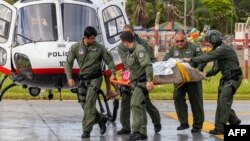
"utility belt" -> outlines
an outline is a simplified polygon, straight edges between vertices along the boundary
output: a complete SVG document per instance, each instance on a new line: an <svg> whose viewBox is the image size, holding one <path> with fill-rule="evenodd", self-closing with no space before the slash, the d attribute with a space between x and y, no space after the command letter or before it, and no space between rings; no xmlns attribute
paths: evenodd
<svg viewBox="0 0 250 141"><path fill-rule="evenodd" d="M223 76L220 80L220 86L224 86L225 84L231 88L232 90L232 94L235 94L236 90L237 90L232 83L233 82L229 82L229 80L233 80L237 81L239 80L241 75L242 75L242 70L240 69L233 69L235 70L231 70L230 73L229 73L225 75L223 75ZM219 90L219 94L221 92L220 88Z"/></svg>
<svg viewBox="0 0 250 141"><path fill-rule="evenodd" d="M80 78L80 80L91 80L99 77L102 76L102 72L101 69L99 70L92 72L94 73L81 75L79 76Z"/></svg>
<svg viewBox="0 0 250 141"><path fill-rule="evenodd" d="M146 74L141 75L135 82L137 83L146 82L147 82Z"/></svg>
<svg viewBox="0 0 250 141"><path fill-rule="evenodd" d="M80 80L80 85L83 85L84 88L87 88L89 86L93 88L93 89L97 91L100 89L98 89L94 86L90 85L90 82L91 80L99 77L102 76L102 71L101 70L97 70L97 71L92 72L94 73L81 75L79 76Z"/></svg>
<svg viewBox="0 0 250 141"><path fill-rule="evenodd" d="M239 76L243 75L242 74L242 70L240 69L233 69L235 70L230 70L230 72L228 74L224 75L223 75L221 79L225 81L232 80L232 79L238 81L239 80Z"/></svg>
<svg viewBox="0 0 250 141"><path fill-rule="evenodd" d="M144 74L142 75L136 80L132 82L132 90L133 90L137 87L141 89L145 95L148 94L148 90L143 86L140 84L139 83L147 82L146 75L147 74Z"/></svg>

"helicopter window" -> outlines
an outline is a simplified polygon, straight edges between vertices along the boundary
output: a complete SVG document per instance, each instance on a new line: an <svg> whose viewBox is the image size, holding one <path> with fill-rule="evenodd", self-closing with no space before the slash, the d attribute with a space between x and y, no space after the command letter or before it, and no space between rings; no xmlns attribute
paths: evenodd
<svg viewBox="0 0 250 141"><path fill-rule="evenodd" d="M80 5L74 4L65 3L61 5L62 12L63 28L64 40L74 41L78 41L82 39L84 35L84 31L85 27L90 26L94 26L98 32L99 33L101 33L100 32L97 20L97 15L96 11L92 8L84 5ZM101 40L100 36L101 34L98 34L97 39L97 40Z"/></svg>
<svg viewBox="0 0 250 141"><path fill-rule="evenodd" d="M38 4L34 5L28 6L22 8L18 11L18 15L17 32L16 41L17 39L18 44L24 44L32 42L57 41L58 39L56 15L56 8L54 4Z"/></svg>
<svg viewBox="0 0 250 141"><path fill-rule="evenodd" d="M119 7L112 5L103 10L103 16L104 24L108 41L108 42L112 44L115 43L120 40L119 34L120 35L123 29L124 24L125 26L125 21L124 16L119 8Z"/></svg>
<svg viewBox="0 0 250 141"><path fill-rule="evenodd" d="M11 17L12 13L10 9L3 5L0 5L0 43L4 43L7 42L9 32Z"/></svg>

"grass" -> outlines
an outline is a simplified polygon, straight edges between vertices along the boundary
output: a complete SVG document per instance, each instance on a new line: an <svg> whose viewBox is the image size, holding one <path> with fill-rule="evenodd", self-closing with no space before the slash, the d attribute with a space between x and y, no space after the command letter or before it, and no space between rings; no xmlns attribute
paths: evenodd
<svg viewBox="0 0 250 141"><path fill-rule="evenodd" d="M217 75L212 77L208 80L203 80L203 94L204 100L213 100L217 99L217 88L219 84L218 84L221 77L221 76L222 75L218 74ZM28 91L23 89L19 86L17 86L10 89L4 94L3 99L47 99L48 92L44 90L42 95L35 97L30 96ZM155 86L154 90L150 93L150 98L153 100L170 100L174 97L172 97L173 89L173 85L171 84L164 84L166 85ZM241 85L239 89L237 91L234 97L234 99L241 100L250 100L250 86L249 82L250 78L246 79L248 80L243 80ZM62 90L62 99L65 100L73 100L77 99L76 94L71 93L69 90ZM59 93L57 90L53 90L54 98L55 99L59 99ZM11 83L11 80L7 79L6 83L3 86L3 87ZM104 90L106 89L104 82L101 88ZM212 68L208 66L207 68L206 66L206 70ZM250 68L248 71L249 75L250 73Z"/></svg>

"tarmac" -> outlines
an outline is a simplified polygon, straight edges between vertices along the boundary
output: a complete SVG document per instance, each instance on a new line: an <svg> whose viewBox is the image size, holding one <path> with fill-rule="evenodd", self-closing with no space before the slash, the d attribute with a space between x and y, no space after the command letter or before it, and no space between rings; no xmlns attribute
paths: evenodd
<svg viewBox="0 0 250 141"><path fill-rule="evenodd" d="M82 120L83 112L79 103L75 100L65 100L61 101L55 100L50 101L44 100L3 100L0 103L0 141L81 141L82 127ZM166 101L153 101L153 103L159 110L161 115L162 131L156 134L150 118L148 115L148 141L223 141L223 135L219 136L210 135L208 131L214 128L214 121L216 105L216 101L204 101L205 119L206 120L200 133L191 133L192 125L192 114L190 110L190 105L188 105L189 109L189 116L190 128L185 130L177 131L176 129L179 123L176 117L174 105L172 100ZM83 139L88 141L125 141L129 135L117 135L116 131L122 128L119 119L119 114L115 122L107 122L107 130L104 135L100 135L99 130L99 126L95 125L92 131L89 139ZM250 125L250 99L245 101L234 101L233 107L241 121L242 119L242 124Z"/></svg>

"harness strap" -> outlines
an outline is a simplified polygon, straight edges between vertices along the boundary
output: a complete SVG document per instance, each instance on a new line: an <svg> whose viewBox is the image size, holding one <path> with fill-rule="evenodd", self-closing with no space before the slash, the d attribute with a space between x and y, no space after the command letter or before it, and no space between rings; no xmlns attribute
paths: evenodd
<svg viewBox="0 0 250 141"><path fill-rule="evenodd" d="M192 81L191 80L191 79L187 71L183 65L184 64L179 63L181 62L176 62L176 64L178 68L180 71L181 75L183 79L183 83L180 84L176 89L177 89L183 85L184 83Z"/></svg>

